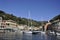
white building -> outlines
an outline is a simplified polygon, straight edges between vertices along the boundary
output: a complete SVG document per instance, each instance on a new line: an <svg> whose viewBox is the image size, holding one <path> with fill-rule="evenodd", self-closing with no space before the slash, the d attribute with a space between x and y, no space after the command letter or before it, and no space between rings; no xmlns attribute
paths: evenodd
<svg viewBox="0 0 60 40"><path fill-rule="evenodd" d="M26 25L18 25L18 29L20 30L24 30L24 29Z"/></svg>

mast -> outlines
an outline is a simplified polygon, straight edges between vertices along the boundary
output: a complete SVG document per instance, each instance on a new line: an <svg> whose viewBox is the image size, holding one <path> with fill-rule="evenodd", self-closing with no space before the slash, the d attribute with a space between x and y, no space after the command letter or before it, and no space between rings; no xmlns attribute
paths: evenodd
<svg viewBox="0 0 60 40"><path fill-rule="evenodd" d="M28 11L28 25L29 27L29 23L30 15L30 11Z"/></svg>
<svg viewBox="0 0 60 40"><path fill-rule="evenodd" d="M30 11L28 11L28 29L30 25L31 27L32 25L32 23L30 19L31 19Z"/></svg>

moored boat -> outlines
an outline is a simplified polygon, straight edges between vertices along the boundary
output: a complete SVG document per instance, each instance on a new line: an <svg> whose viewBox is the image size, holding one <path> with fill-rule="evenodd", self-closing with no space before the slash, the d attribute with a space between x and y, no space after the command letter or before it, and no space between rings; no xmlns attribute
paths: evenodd
<svg viewBox="0 0 60 40"><path fill-rule="evenodd" d="M36 34L40 33L40 31L32 31L32 34Z"/></svg>

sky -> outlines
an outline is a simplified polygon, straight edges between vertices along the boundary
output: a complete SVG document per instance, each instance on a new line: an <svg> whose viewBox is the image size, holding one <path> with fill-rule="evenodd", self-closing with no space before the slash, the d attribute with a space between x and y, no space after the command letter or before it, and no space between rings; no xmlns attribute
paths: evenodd
<svg viewBox="0 0 60 40"><path fill-rule="evenodd" d="M30 18L29 17L34 20L41 21L43 20L46 21L51 19L55 16L60 14L60 0L0 0L0 10L1 10L7 13L12 14L18 17L26 18ZM30 17L29 15L30 12Z"/></svg>

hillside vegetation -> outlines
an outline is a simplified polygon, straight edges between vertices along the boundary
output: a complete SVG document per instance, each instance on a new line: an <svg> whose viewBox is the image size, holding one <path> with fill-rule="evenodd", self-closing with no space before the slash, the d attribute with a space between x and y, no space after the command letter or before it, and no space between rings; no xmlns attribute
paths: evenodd
<svg viewBox="0 0 60 40"><path fill-rule="evenodd" d="M31 26L31 22L32 22L32 26L38 26L42 25L42 22L41 21L37 21L30 19L18 17L13 15L14 14L9 14L5 12L0 10L0 17L2 17L4 21L5 20L12 20L19 24L26 25L28 25L29 22L29 26ZM43 24L47 23L47 21L43 21ZM29 21L28 22L28 20L29 20Z"/></svg>
<svg viewBox="0 0 60 40"><path fill-rule="evenodd" d="M59 19L60 21L60 14L56 16L51 19L50 22L52 22Z"/></svg>

